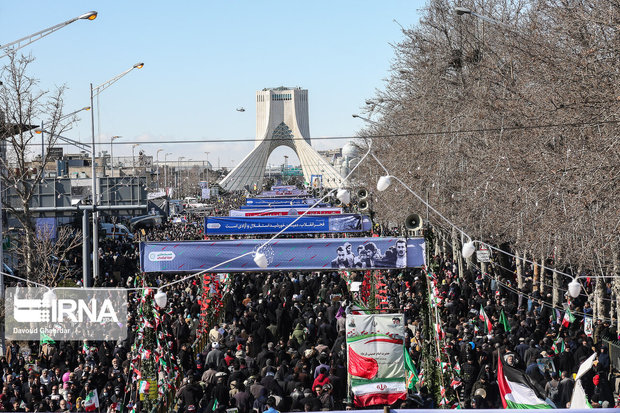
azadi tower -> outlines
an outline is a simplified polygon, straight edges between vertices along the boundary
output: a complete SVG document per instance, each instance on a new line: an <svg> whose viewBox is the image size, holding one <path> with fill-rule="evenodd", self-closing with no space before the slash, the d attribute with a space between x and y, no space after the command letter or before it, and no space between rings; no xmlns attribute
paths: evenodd
<svg viewBox="0 0 620 413"><path fill-rule="evenodd" d="M267 164L268 159L273 150L283 145L292 148L299 158L306 182L311 182L312 177L320 176L324 188L338 188L343 180L339 173L312 147L309 129L308 102L308 91L300 88L291 88L281 87L272 89L264 89L256 93L257 114L255 148L218 184L228 191L243 190L245 186L261 188Z"/></svg>

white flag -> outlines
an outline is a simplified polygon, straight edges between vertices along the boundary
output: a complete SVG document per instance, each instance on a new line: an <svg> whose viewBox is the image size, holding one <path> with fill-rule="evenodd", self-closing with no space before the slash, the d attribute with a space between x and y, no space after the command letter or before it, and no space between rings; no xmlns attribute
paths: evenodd
<svg viewBox="0 0 620 413"><path fill-rule="evenodd" d="M581 380L577 378L574 388L571 400L570 409L588 409L592 407L588 401L587 397L583 388L581 384Z"/></svg>
<svg viewBox="0 0 620 413"><path fill-rule="evenodd" d="M587 397L581 383L581 377L587 373L592 367L597 354L595 352L583 362L581 364L576 375L574 390L571 398L571 402L570 409L581 409L592 408L588 401Z"/></svg>
<svg viewBox="0 0 620 413"><path fill-rule="evenodd" d="M596 353L593 353L590 357L583 362L582 363L579 368L576 376L576 380L580 379L580 378L592 368L593 364L594 361L596 357Z"/></svg>

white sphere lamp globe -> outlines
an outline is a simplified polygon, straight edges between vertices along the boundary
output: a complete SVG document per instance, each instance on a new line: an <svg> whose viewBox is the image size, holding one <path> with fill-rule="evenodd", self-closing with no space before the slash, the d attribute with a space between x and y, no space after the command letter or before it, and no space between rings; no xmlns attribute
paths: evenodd
<svg viewBox="0 0 620 413"><path fill-rule="evenodd" d="M462 252L462 256L467 259L471 257L474 253L475 251L475 247L474 242L470 240L463 245Z"/></svg>
<svg viewBox="0 0 620 413"><path fill-rule="evenodd" d="M377 182L377 187L378 191L383 191L387 189L391 184L392 180L391 176L387 175L383 176L381 176Z"/></svg>
<svg viewBox="0 0 620 413"><path fill-rule="evenodd" d="M165 308L167 304L167 295L164 291L159 290L158 291L154 296L155 303L156 303L159 308Z"/></svg>
<svg viewBox="0 0 620 413"><path fill-rule="evenodd" d="M346 204L345 205L350 203L350 193L348 190L344 189L338 189L336 196L342 203L342 204Z"/></svg>
<svg viewBox="0 0 620 413"><path fill-rule="evenodd" d="M258 267L262 268L266 268L268 266L268 262L267 258L265 254L259 251L257 251L254 257L254 261Z"/></svg>
<svg viewBox="0 0 620 413"><path fill-rule="evenodd" d="M575 279L573 279L568 285L568 291L570 296L574 298L578 297L581 289L581 284Z"/></svg>
<svg viewBox="0 0 620 413"><path fill-rule="evenodd" d="M55 293L52 289L48 289L43 295L42 298L42 302L46 304L51 306L53 302L57 300L57 297Z"/></svg>

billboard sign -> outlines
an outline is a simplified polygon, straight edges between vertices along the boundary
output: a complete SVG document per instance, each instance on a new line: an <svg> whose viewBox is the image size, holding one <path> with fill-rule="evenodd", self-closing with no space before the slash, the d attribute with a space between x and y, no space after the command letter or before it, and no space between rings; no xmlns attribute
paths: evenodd
<svg viewBox="0 0 620 413"><path fill-rule="evenodd" d="M140 260L142 272L162 272L199 271L209 269L213 272L253 272L280 270L364 269L383 269L420 267L424 265L424 238L370 237L366 238L308 239L277 239L266 245L264 239L221 240L215 241L153 242L140 243ZM253 259L255 253L259 248L267 256L268 268L264 269L257 266Z"/></svg>
<svg viewBox="0 0 620 413"><path fill-rule="evenodd" d="M351 314L346 316L346 336L348 359L348 369L355 406L362 407L376 405L391 405L400 400L405 400L407 396L407 391L405 375L404 358L405 321L403 314L390 314L356 315Z"/></svg>

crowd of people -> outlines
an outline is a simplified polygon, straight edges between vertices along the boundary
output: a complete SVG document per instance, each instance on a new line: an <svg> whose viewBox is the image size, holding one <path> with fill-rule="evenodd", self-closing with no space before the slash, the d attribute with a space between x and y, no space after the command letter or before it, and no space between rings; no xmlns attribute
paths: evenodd
<svg viewBox="0 0 620 413"><path fill-rule="evenodd" d="M233 275L217 321L208 326L207 338L200 337L201 285L193 278L169 287L167 314L161 326L168 353L172 355L180 379L174 390L174 406L166 406L164 411L222 413L230 408L242 413L354 409L348 393L345 317L362 297L348 290L349 281L361 281L365 270L361 268L349 272L336 268L318 272L266 272ZM435 348L436 333L443 342L441 358L452 367L446 374L462 384L455 386L453 397L464 408L502 408L497 380L498 359L527 373L539 391L560 408L568 407L574 385L573 374L592 352L597 352L597 364L581 381L592 406L614 407L617 375L603 339L618 337L612 320L596 320L591 336L584 333L583 316L591 313L586 295L570 301L576 319L567 327L562 327L548 297L531 284L532 273L526 271L524 288L519 295L514 289L514 272L492 269L483 275L476 267L458 274L458 267L446 257L436 256L429 264L429 271L418 269L385 270L389 307L405 314L405 347L419 371L428 348ZM0 360L1 378L0 411L84 412L84 402L91 390L97 389L100 412L142 410L136 371L132 369L138 328L137 321L140 293L129 294L128 339L116 342L10 342ZM99 252L101 275L94 285L101 287L132 287L139 273L138 244L128 240L102 239ZM135 233L137 240L204 240L201 218L189 216L185 221ZM396 407L404 408L438 407L428 383L421 380ZM441 333L425 328L424 315L430 282L435 290ZM150 285L159 286L188 274L153 274ZM479 316L481 306L494 325L492 331L485 331ZM218 203L217 214L239 205L239 198ZM400 235L399 230L375 227L375 235ZM511 327L507 332L498 320L503 309ZM609 303L616 297L606 290L604 299ZM561 337L564 349L558 350Z"/></svg>

